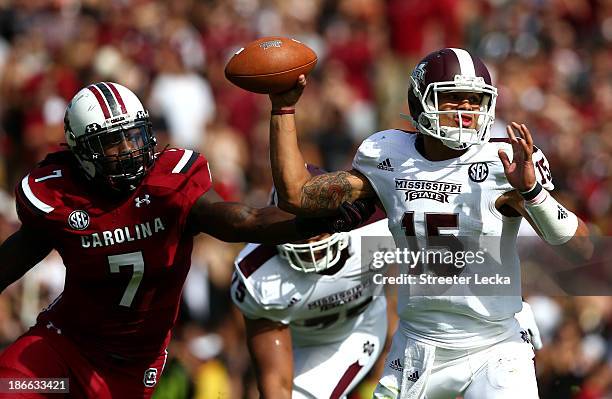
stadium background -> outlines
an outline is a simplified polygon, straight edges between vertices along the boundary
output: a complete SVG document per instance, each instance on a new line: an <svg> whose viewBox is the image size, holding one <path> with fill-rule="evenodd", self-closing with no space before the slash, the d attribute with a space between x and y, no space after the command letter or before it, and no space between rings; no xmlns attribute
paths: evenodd
<svg viewBox="0 0 612 399"><path fill-rule="evenodd" d="M356 146L373 131L390 127L410 128L398 115L406 110L406 84L411 69L422 56L438 47L455 46L475 51L489 66L499 91L496 131L502 133L506 121L523 121L529 126L550 162L558 198L604 236L612 234L612 0L435 0L211 0L207 1L89 0L0 0L0 242L18 228L13 199L13 186L33 164L63 141L63 113L67 102L84 84L100 80L116 81L134 90L151 110L162 149L166 143L197 149L209 159L217 191L225 198L259 206L265 203L271 180L267 148L269 101L265 96L248 93L230 85L223 76L224 64L237 48L255 38L268 35L292 36L311 46L320 58L297 111L302 150L309 161L332 170L348 167ZM257 397L240 317L228 295L232 260L240 246L222 243L208 237L198 237L194 252L193 266L186 285L182 312L170 350L171 359L156 397L180 398ZM536 357L541 398L610 398L612 381L612 299L608 297L530 297L546 344ZM32 324L39 310L62 290L63 267L57 255L52 255L0 297L0 348L10 343ZM351 398L367 398L369 386L365 384Z"/></svg>

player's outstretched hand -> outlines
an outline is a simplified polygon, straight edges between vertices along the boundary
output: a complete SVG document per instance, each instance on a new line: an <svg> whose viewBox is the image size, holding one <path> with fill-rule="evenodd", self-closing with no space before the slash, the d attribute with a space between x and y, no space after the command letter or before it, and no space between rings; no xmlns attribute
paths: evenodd
<svg viewBox="0 0 612 399"><path fill-rule="evenodd" d="M335 232L347 232L356 228L361 224L369 219L375 213L375 204L373 200L358 199L351 203L345 201L339 209L339 215L332 222L332 230Z"/></svg>
<svg viewBox="0 0 612 399"><path fill-rule="evenodd" d="M532 160L533 148L533 140L529 130L525 125L512 122L511 125L507 125L506 129L513 149L513 158L510 162L508 155L501 149L497 152L504 167L505 174L509 183L515 188L521 192L525 192L529 190L535 185L536 179L534 167ZM515 135L515 130L518 132L519 136Z"/></svg>
<svg viewBox="0 0 612 399"><path fill-rule="evenodd" d="M272 110L276 109L289 108L294 107L301 95L307 83L306 77L303 74L299 76L295 86L291 89L287 91L281 93L275 94L269 94L270 99L272 104Z"/></svg>

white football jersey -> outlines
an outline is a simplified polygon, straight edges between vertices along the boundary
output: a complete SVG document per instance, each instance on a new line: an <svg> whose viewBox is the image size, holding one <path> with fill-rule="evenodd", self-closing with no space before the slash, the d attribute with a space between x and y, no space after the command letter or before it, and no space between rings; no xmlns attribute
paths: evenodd
<svg viewBox="0 0 612 399"><path fill-rule="evenodd" d="M495 208L495 201L503 193L514 190L505 177L503 166L498 156L498 149L502 148L512 160L512 146L504 139L494 139L483 145L470 147L467 152L457 158L436 162L425 159L415 148L417 134L400 130L386 130L374 134L362 143L353 161L353 167L368 178L384 207L388 217L389 227L398 248L411 248L410 243L418 245L417 249L426 248L428 236L449 235L469 237L488 249L484 266L504 267L520 280L520 265L516 250L516 237L521 221L521 217L505 217ZM398 299L398 312L404 331L415 338L443 347L456 348L485 345L501 341L514 331L514 314L522 309L520 293L512 296L477 296L464 292L444 296L445 292L440 295L421 296L400 295ZM548 191L553 189L548 163L541 150L537 150L533 155L537 178Z"/></svg>
<svg viewBox="0 0 612 399"><path fill-rule="evenodd" d="M255 244L248 244L236 258L231 290L232 299L246 317L253 319L263 318L290 325L294 346L305 346L342 341L364 320L361 316L367 308L385 301L383 292L376 292L370 276L373 271L361 265L361 236L391 236L386 218L379 220L349 232L349 245L344 250L339 262L344 262L344 266L333 275L306 273L293 269L287 262L279 256L276 246ZM386 311L376 313L382 323L386 323Z"/></svg>

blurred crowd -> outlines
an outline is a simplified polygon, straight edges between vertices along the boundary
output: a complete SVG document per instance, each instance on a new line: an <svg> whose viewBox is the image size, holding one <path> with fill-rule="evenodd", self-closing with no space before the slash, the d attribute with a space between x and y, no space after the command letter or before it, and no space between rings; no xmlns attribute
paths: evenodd
<svg viewBox="0 0 612 399"><path fill-rule="evenodd" d="M612 0L185 0L0 0L0 242L19 227L14 208L13 189L27 171L48 152L62 149L64 106L83 85L100 80L119 82L138 94L152 114L161 149L167 144L196 149L209 159L215 188L226 200L240 200L255 206L264 206L271 183L268 149L269 102L266 97L241 90L224 79L224 65L238 48L258 37L274 35L291 36L310 46L320 57L297 110L301 147L308 162L333 170L348 168L357 145L372 132L387 128L412 128L399 115L407 112L406 89L410 72L419 59L434 49L453 46L469 49L484 59L499 90L495 135L504 135L505 124L512 120L526 123L549 160L558 199L585 220L598 235L612 235ZM222 243L209 237L198 237L191 271L186 284L182 312L170 350L171 356L156 398L224 398L258 397L245 343L242 319L229 298L232 261L240 246ZM532 305L543 330L544 346L536 361L542 398L609 398L612 391L612 299L608 297L533 297ZM33 323L40 308L61 292L63 281L61 258L53 254L0 297L0 347L11 342ZM369 384L363 384L351 398L368 397Z"/></svg>

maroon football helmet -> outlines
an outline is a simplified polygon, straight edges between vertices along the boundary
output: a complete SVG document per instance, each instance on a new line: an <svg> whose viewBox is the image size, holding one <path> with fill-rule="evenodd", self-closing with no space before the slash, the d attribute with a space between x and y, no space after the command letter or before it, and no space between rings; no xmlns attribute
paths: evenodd
<svg viewBox="0 0 612 399"><path fill-rule="evenodd" d="M451 48L446 48L431 53L421 60L412 72L408 92L408 102L410 110L410 116L405 116L411 120L420 132L438 138L447 146L454 149L464 149L474 144L481 144L488 141L495 116L495 109L497 90L492 84L489 72L485 65L479 58L463 49ZM439 92L473 92L483 94L479 111L458 110L442 111L438 109L438 96ZM459 121L464 114L471 114L477 121L476 128L453 127L440 125L440 114L458 114Z"/></svg>

